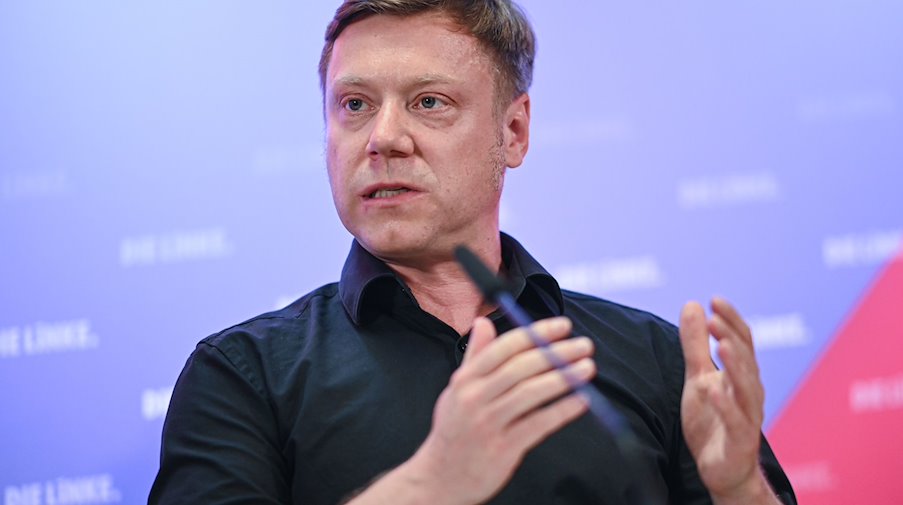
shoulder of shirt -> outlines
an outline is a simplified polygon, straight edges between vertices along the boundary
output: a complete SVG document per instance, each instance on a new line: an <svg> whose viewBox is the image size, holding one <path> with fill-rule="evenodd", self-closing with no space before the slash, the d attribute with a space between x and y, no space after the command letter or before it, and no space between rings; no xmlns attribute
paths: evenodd
<svg viewBox="0 0 903 505"><path fill-rule="evenodd" d="M667 332L677 332L677 326L661 317L648 311L625 305L606 299L583 293L562 289L561 292L566 305L570 302L574 303L586 308L605 314L624 317L631 322L640 325L652 325L657 326Z"/></svg>
<svg viewBox="0 0 903 505"><path fill-rule="evenodd" d="M320 302L330 303L334 301L341 304L338 294L338 283L334 282L322 286L304 295L288 305L278 310L263 313L215 333L201 340L200 344L204 344L214 347L218 347L233 336L237 334L249 335L253 338L265 339L274 329L278 330L284 326L280 323L291 324L305 319L309 316L312 306Z"/></svg>

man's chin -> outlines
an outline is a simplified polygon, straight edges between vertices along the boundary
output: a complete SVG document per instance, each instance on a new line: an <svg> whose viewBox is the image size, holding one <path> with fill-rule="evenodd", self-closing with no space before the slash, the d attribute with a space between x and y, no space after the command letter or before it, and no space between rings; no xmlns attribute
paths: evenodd
<svg viewBox="0 0 903 505"><path fill-rule="evenodd" d="M388 263L417 263L427 260L434 261L446 255L452 258L452 246L445 246L434 237L423 234L400 233L396 231L385 233L370 233L354 234L358 241L366 250L378 258Z"/></svg>

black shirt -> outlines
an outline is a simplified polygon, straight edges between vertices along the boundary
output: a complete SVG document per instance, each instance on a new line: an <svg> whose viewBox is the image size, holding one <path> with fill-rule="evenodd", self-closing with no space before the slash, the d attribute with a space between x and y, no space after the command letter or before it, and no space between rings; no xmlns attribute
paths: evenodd
<svg viewBox="0 0 903 505"><path fill-rule="evenodd" d="M321 287L279 311L264 314L202 340L189 359L175 387L163 431L160 469L150 494L149 503L234 504L281 504L334 505L413 455L429 432L434 404L463 357L467 339L420 307L405 285L386 265L354 242L339 283ZM652 315L597 298L559 289L557 282L514 239L502 234L503 261L519 302L536 319L565 314L573 320L575 334L590 336L595 342L598 374L593 383L625 417L640 443L639 458L655 479L642 485L660 489L671 503L710 503L682 437L679 411L685 366L676 327ZM588 415L584 415L530 451L508 485L489 503L498 504L627 504L625 494L633 476L615 449L613 439ZM786 503L796 503L789 483L763 438L760 461L774 489ZM491 315L500 333L511 328L499 314Z"/></svg>

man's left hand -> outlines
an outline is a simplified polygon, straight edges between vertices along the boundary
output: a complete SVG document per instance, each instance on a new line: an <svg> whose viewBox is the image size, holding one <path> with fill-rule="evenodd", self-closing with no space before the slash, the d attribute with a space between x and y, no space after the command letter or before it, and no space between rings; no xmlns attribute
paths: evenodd
<svg viewBox="0 0 903 505"><path fill-rule="evenodd" d="M761 383L750 329L735 309L726 300L714 298L711 305L713 316L707 320L703 307L695 302L689 302L683 308L680 319L680 337L686 364L685 381L681 409L683 431L688 446L696 462L700 476L716 503L777 503L776 499L760 470L758 461L761 432L764 415L764 389ZM709 340L710 333L718 342L718 355L723 365L723 370L717 370L711 358Z"/></svg>

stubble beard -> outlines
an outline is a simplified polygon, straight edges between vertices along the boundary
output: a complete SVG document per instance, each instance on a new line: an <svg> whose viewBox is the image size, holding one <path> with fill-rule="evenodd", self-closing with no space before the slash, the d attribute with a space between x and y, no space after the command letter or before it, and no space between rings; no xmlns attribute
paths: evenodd
<svg viewBox="0 0 903 505"><path fill-rule="evenodd" d="M496 130L496 143L490 148L489 157L489 162L492 169L490 173L490 187L496 192L501 193L504 183L504 177L506 169L504 153L503 149L504 143L504 138L502 134L501 128Z"/></svg>

